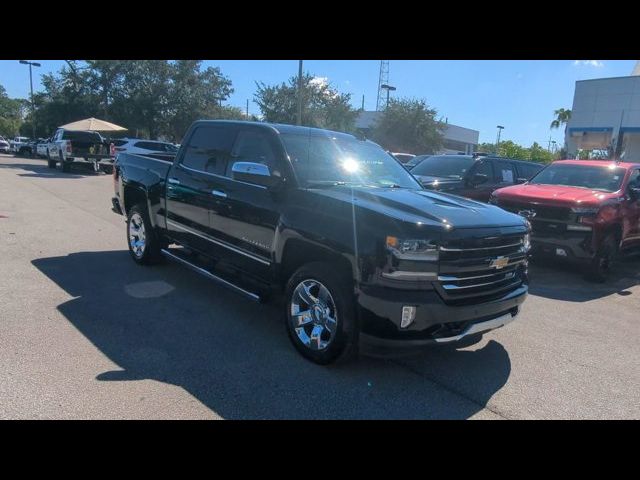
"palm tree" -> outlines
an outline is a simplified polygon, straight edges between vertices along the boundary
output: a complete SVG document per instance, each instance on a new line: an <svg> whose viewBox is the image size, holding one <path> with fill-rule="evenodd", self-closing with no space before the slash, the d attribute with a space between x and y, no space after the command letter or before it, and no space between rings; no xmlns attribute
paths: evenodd
<svg viewBox="0 0 640 480"><path fill-rule="evenodd" d="M550 129L555 129L560 128L561 125L567 124L571 117L571 110L562 108L554 111L554 116L555 114L556 119L552 121L550 125Z"/></svg>

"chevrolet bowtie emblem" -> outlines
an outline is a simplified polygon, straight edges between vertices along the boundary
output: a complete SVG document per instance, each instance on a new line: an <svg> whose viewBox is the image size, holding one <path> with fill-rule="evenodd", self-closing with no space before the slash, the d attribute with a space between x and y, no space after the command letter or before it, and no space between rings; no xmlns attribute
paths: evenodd
<svg viewBox="0 0 640 480"><path fill-rule="evenodd" d="M536 216L536 212L533 210L520 210L519 212L518 210L518 215L522 216L526 218L532 218Z"/></svg>
<svg viewBox="0 0 640 480"><path fill-rule="evenodd" d="M503 268L509 264L509 257L505 257L501 256L491 261L490 266L490 267L498 269L502 269Z"/></svg>

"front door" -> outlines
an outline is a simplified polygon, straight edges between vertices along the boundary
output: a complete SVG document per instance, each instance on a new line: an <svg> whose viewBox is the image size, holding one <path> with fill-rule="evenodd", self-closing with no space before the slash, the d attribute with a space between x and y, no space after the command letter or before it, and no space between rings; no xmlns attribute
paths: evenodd
<svg viewBox="0 0 640 480"><path fill-rule="evenodd" d="M491 160L485 159L476 162L469 171L467 176L465 185L459 194L465 197L484 202L488 201L491 194L495 189L494 172L493 166ZM486 182L474 184L472 180L476 174L485 175L487 179Z"/></svg>
<svg viewBox="0 0 640 480"><path fill-rule="evenodd" d="M210 211L210 223L212 234L227 245L229 251L226 259L236 267L263 278L267 278L273 259L273 245L280 216L280 205L286 192L282 191L274 191L265 187L233 179L232 165L237 162L261 163L269 167L271 175L282 178L285 174L284 152L274 133L260 127L242 126L237 135L226 170L226 177L220 187L220 201Z"/></svg>
<svg viewBox="0 0 640 480"><path fill-rule="evenodd" d="M633 170L627 183L627 190L622 208L623 222L623 231L621 244L621 248L628 249L640 247L640 199L629 191L630 187L640 188L640 169Z"/></svg>

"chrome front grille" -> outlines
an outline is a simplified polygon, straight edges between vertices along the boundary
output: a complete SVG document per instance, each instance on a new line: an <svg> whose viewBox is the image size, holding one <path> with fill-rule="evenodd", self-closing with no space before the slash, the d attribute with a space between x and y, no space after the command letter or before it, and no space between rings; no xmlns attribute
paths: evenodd
<svg viewBox="0 0 640 480"><path fill-rule="evenodd" d="M524 274L527 258L527 254L524 249L524 234L522 234L445 242L440 249L440 266L436 288L446 303L473 303L483 301L488 297L501 295L520 286L524 280Z"/></svg>

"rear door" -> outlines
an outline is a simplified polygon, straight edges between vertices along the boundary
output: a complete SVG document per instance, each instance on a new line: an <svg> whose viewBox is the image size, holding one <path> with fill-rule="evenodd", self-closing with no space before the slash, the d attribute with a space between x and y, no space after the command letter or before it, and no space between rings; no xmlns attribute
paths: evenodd
<svg viewBox="0 0 640 480"><path fill-rule="evenodd" d="M219 209L220 193L223 189L224 177L237 127L230 125L209 125L205 123L195 126L180 156L173 164L168 174L166 188L167 210L167 229L170 236L185 245L197 250L206 255L213 256L218 255L219 245L211 231L209 219L210 211Z"/></svg>
<svg viewBox="0 0 640 480"><path fill-rule="evenodd" d="M515 162L514 164L517 172L517 176L516 183L524 183L530 179L541 170L543 166L538 164L533 163Z"/></svg>

